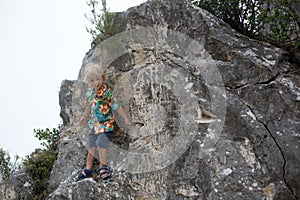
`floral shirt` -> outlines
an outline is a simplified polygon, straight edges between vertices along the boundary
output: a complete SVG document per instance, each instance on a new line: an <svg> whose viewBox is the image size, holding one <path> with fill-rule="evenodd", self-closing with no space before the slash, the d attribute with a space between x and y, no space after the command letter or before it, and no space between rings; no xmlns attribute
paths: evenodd
<svg viewBox="0 0 300 200"><path fill-rule="evenodd" d="M88 123L88 126L92 129L94 129L96 135L97 134L112 131L113 131L114 127L114 116L112 112L112 110L116 110L121 106L117 103L112 104L112 89L105 84L103 84L100 89L96 92L93 88L89 88L88 92L86 94L86 103L90 105L91 109L91 112L92 116Z"/></svg>

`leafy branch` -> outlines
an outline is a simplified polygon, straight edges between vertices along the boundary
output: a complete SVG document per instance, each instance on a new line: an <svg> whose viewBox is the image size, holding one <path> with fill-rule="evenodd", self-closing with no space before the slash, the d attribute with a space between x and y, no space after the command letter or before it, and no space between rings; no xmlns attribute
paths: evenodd
<svg viewBox="0 0 300 200"><path fill-rule="evenodd" d="M188 0L193 4L206 10L228 23L232 28L247 36L265 41L283 47L287 47L291 49L299 49L300 43L300 18L296 13L296 6L297 0L265 0L267 1L259 0Z"/></svg>
<svg viewBox="0 0 300 200"><path fill-rule="evenodd" d="M15 156L15 158L12 162L11 159L11 157L9 153L1 148L0 149L0 175L2 180L8 180L13 173L20 168L19 157L20 156Z"/></svg>
<svg viewBox="0 0 300 200"><path fill-rule="evenodd" d="M102 0L100 6L98 1L96 0L90 0L86 2L87 4L90 8L91 13L89 15L85 14L85 18L90 22L91 26L92 27L86 27L86 31L91 34L93 41L96 45L100 43L102 41L112 36L118 32L119 30L119 26L115 21L115 13L111 13L107 8L106 4L106 0Z"/></svg>

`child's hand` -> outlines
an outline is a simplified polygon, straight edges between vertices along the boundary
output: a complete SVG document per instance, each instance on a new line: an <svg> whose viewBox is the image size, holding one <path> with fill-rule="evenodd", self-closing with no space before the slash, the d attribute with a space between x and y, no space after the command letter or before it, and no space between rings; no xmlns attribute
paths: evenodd
<svg viewBox="0 0 300 200"><path fill-rule="evenodd" d="M131 128L131 121L126 117L124 120L128 127L129 128Z"/></svg>
<svg viewBox="0 0 300 200"><path fill-rule="evenodd" d="M83 116L83 118L82 116L80 120L79 121L79 125L81 126L85 126L87 123L87 118Z"/></svg>

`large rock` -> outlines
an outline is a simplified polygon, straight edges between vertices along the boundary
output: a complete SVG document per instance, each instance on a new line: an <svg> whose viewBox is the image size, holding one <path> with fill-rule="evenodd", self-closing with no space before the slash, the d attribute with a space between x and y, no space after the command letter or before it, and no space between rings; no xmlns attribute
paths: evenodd
<svg viewBox="0 0 300 200"><path fill-rule="evenodd" d="M275 46L250 39L234 31L226 24L205 11L182 0L152 0L116 15L119 33L103 42L89 51L83 61L78 80L74 82L64 82L60 96L64 124L59 143L59 155L53 169L49 183L49 199L279 199L299 199L300 178L299 120L300 81L299 66L294 66L289 60L289 54ZM74 182L78 171L85 166L87 130L78 127L77 122L83 111L84 95L87 86L82 82L85 65L90 62L98 62L106 69L107 81L114 86L116 96L127 111L138 131L133 133L125 128L120 117L116 115L118 127L109 153L110 165L114 170L113 178L106 182L97 182L92 178L78 182Z"/></svg>

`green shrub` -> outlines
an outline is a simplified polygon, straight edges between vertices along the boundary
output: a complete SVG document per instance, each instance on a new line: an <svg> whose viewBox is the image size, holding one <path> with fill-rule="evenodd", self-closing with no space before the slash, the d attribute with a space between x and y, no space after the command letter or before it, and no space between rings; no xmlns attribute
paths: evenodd
<svg viewBox="0 0 300 200"><path fill-rule="evenodd" d="M1 148L0 149L0 180L8 180L13 173L20 168L20 165L18 161L19 161L19 157L17 156L14 157L16 158L12 161L11 162L11 157L9 153Z"/></svg>
<svg viewBox="0 0 300 200"><path fill-rule="evenodd" d="M30 176L33 180L34 185L33 188L33 194L32 199L45 199L47 195L47 183L49 179L53 165L55 161L57 158L57 152L53 150L44 150L35 155L27 156L25 162L24 160L24 164L26 167L27 171L30 175Z"/></svg>
<svg viewBox="0 0 300 200"><path fill-rule="evenodd" d="M49 128L44 129L46 130L40 129L34 129L35 137L39 139L41 145L47 149L45 150L56 150L57 148L57 143L59 134L58 134L60 126L59 124L58 128L53 128L51 132Z"/></svg>
<svg viewBox="0 0 300 200"><path fill-rule="evenodd" d="M297 0L265 0L267 1L259 0L188 0L195 5L204 9L210 12L230 25L234 29L243 34L253 38L262 40L283 47L287 47L289 44L289 48L299 49L299 39L300 33L299 29L300 23L300 19L295 10Z"/></svg>
<svg viewBox="0 0 300 200"><path fill-rule="evenodd" d="M93 41L96 45L119 32L119 26L117 22L116 24L115 17L115 13L113 13L109 12L106 6L106 0L102 0L102 5L100 6L97 0L90 0L86 2L88 6L89 6L91 10L91 14L89 15L85 14L86 19L87 18L91 25L90 29L86 27L86 31L91 34Z"/></svg>
<svg viewBox="0 0 300 200"><path fill-rule="evenodd" d="M32 153L31 155L27 156L24 162L26 169L30 176L33 180L34 185L33 186L33 194L32 199L45 199L47 196L47 184L50 177L51 171L55 162L57 158L57 145L59 133L59 129L53 128L51 132L49 128L45 129L34 129L35 135L41 142L41 145L45 148L36 154Z"/></svg>

